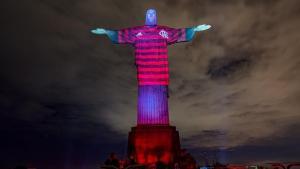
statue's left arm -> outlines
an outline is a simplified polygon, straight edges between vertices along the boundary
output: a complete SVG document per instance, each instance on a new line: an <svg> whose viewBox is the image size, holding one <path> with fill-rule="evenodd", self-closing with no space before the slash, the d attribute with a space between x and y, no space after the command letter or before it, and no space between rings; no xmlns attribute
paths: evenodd
<svg viewBox="0 0 300 169"><path fill-rule="evenodd" d="M171 34L170 35L167 39L168 40L168 44L171 44L180 42L184 42L191 41L193 38L196 32L198 32L206 30L212 27L210 25L202 24L204 25L200 25L193 27L188 28L184 28L174 29L172 28L167 32Z"/></svg>

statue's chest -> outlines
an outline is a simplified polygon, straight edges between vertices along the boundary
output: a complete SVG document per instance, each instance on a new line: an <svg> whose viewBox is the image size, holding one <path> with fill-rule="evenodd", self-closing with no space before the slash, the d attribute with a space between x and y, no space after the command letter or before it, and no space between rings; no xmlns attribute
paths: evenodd
<svg viewBox="0 0 300 169"><path fill-rule="evenodd" d="M169 38L169 34L166 30L162 29L149 30L145 29L147 30L140 30L134 33L136 34L134 35L137 41L140 40L147 40L151 41L152 40L160 40L165 41Z"/></svg>

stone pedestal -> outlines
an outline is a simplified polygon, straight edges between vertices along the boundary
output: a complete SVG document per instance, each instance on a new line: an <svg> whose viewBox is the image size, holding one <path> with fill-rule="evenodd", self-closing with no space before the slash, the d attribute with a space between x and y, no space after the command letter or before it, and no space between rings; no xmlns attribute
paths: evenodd
<svg viewBox="0 0 300 169"><path fill-rule="evenodd" d="M133 129L129 132L128 147L128 156L134 156L139 164L151 164L160 161L166 164L172 164L178 160L180 153L180 145L179 134L177 130L176 132L176 127L167 125L140 125L136 126L131 128Z"/></svg>

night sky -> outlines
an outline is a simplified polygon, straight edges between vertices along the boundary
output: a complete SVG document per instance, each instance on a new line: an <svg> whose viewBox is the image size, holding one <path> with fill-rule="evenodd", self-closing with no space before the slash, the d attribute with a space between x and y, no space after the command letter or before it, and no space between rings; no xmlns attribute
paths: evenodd
<svg viewBox="0 0 300 169"><path fill-rule="evenodd" d="M28 0L24 1L12 0L3 0L1 6L0 95L0 168L10 168L22 163L44 169L78 169L95 168L101 164L110 152L116 152L120 158L125 158L127 146L127 134L136 123L136 108L137 86L133 47L129 45L113 45L106 36L91 35L90 30L97 27L117 29L144 24L145 12L147 8L157 8L158 24L178 28L190 27L200 24L209 24L213 26L210 30L196 34L192 42L175 44L169 47L170 75L170 97L169 102L171 124L176 126L180 134L182 147L188 149L200 163L203 155L211 159L217 157L221 162L229 163L279 161L300 161L300 32L300 0L173 0L161 1L121 0Z"/></svg>

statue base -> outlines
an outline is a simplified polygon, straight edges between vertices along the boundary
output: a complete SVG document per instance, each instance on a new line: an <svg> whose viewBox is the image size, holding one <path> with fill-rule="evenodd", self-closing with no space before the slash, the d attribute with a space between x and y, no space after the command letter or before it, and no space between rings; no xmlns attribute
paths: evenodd
<svg viewBox="0 0 300 169"><path fill-rule="evenodd" d="M151 164L158 162L162 162L169 165L177 162L180 155L180 145L179 134L177 130L176 132L176 127L167 125L139 125L132 128L129 133L128 146L128 157L132 156L136 158L137 163L146 165Z"/></svg>

